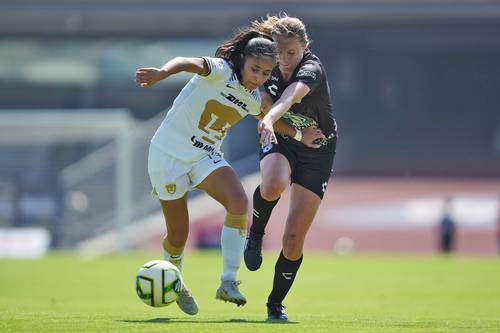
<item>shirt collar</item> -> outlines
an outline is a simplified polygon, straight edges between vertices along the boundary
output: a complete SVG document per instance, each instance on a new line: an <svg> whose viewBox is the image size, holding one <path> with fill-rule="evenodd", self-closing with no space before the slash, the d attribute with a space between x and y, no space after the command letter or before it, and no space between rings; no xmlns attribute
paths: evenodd
<svg viewBox="0 0 500 333"><path fill-rule="evenodd" d="M228 81L227 84L233 88L243 92L251 94L256 90L252 90L248 89L241 84L238 79L235 73Z"/></svg>

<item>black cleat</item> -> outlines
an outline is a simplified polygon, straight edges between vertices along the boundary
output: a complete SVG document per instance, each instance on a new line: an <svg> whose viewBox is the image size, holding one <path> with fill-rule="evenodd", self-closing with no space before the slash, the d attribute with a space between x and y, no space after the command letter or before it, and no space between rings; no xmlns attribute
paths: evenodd
<svg viewBox="0 0 500 333"><path fill-rule="evenodd" d="M262 247L263 235L256 234L249 231L246 241L244 252L244 260L247 268L251 271L255 271L259 269L262 263Z"/></svg>
<svg viewBox="0 0 500 333"><path fill-rule="evenodd" d="M288 318L284 311L285 310L285 306L284 306L280 303L267 303L267 310L268 316L267 320L272 321L288 321Z"/></svg>

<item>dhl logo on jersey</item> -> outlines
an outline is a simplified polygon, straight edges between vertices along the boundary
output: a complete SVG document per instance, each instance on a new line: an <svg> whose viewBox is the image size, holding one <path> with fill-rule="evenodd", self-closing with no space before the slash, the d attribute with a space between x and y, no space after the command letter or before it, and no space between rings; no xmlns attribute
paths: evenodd
<svg viewBox="0 0 500 333"><path fill-rule="evenodd" d="M240 100L230 93L227 94L223 92L221 92L221 95L234 104L239 107L246 112L249 112L246 107L247 107L247 104Z"/></svg>

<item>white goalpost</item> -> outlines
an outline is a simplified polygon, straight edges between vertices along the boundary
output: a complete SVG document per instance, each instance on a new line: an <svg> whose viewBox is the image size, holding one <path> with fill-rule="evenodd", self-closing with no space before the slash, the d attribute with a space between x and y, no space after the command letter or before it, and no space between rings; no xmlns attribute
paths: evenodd
<svg viewBox="0 0 500 333"><path fill-rule="evenodd" d="M110 142L98 151L85 156L77 162L64 168L60 174L60 178L64 187L68 189L78 185L90 178L99 170L115 161L114 198L115 203L113 220L117 230L122 230L130 222L132 201L132 132L136 125L135 121L126 109L80 109L78 110L1 110L0 115L0 146L13 148L31 146L106 142ZM124 232L119 232L116 247L120 249L124 248L126 241L123 236Z"/></svg>

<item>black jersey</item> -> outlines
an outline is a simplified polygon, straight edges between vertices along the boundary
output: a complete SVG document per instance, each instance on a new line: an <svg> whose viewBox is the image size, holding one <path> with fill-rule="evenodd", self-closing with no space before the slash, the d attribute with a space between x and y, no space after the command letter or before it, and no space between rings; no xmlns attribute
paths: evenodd
<svg viewBox="0 0 500 333"><path fill-rule="evenodd" d="M299 81L304 83L310 88L310 92L303 98L301 102L293 105L283 116L286 121L295 128L299 130L312 125L317 125L328 139L334 139L336 136L336 123L333 114L333 110L330 95L330 90L325 70L318 57L313 54L310 50L306 49L303 57L288 82L284 80L277 65L273 70L269 79L264 85L265 92L269 94L275 103L279 99L286 88L291 84ZM325 145L331 140L322 143Z"/></svg>

